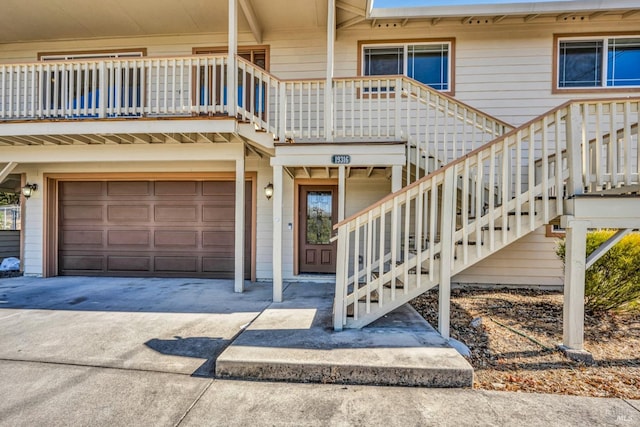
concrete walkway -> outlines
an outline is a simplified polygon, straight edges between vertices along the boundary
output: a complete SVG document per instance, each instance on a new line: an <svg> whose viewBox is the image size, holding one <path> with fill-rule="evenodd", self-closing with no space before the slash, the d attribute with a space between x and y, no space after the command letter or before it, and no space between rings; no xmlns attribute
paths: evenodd
<svg viewBox="0 0 640 427"><path fill-rule="evenodd" d="M640 402L631 401L454 389L253 382L214 379L210 377L216 358L232 343L242 342L240 333L246 329L247 336L273 333L265 325L282 322L282 310L293 309L294 299L279 306L270 304L271 289L269 285L251 284L243 295L233 294L230 281L200 280L59 278L49 279L0 279L0 426L63 425L143 425L164 426L187 425L554 425L640 425ZM330 357L341 351L340 340L332 338L333 351L319 344L320 354ZM299 343L305 340L305 333L297 319L290 332ZM262 341L262 348L283 348L282 344ZM424 335L414 335L413 343L426 339ZM327 311L317 310L318 318L325 316ZM392 325L399 319L392 316L387 319ZM362 342L371 344L376 338L369 337ZM253 340L254 349L260 349L259 341Z"/></svg>

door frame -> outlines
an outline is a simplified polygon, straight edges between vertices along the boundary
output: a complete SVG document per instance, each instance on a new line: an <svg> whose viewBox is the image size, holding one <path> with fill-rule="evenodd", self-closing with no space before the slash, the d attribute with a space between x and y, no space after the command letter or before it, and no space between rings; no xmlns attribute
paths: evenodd
<svg viewBox="0 0 640 427"><path fill-rule="evenodd" d="M58 181L134 181L138 180L149 181L235 181L235 172L192 172L142 173L134 172L116 173L110 172L108 173L58 173L44 174L43 179L44 184L43 193L44 220L43 239L43 277L53 277L58 275L58 211ZM245 172L245 182L250 180L252 189L251 200L251 239L250 260L244 260L251 263L250 275L252 283L256 281L257 221L257 172Z"/></svg>
<svg viewBox="0 0 640 427"><path fill-rule="evenodd" d="M301 178L299 179L294 179L294 226L293 224L294 231L293 235L294 245L294 253L293 274L297 276L300 274L299 268L300 256L299 252L300 250L299 244L300 236L300 227L301 223L300 218L300 186L338 186L338 179L319 179Z"/></svg>

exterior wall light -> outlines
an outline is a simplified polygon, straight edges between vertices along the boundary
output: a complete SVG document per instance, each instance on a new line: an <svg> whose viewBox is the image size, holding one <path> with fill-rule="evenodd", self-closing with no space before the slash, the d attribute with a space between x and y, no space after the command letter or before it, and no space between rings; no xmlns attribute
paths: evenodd
<svg viewBox="0 0 640 427"><path fill-rule="evenodd" d="M274 190L273 185L272 183L268 183L267 186L264 187L264 193L267 200L270 200L273 195Z"/></svg>
<svg viewBox="0 0 640 427"><path fill-rule="evenodd" d="M27 199L31 197L34 194L32 193L38 190L38 185L36 184L28 184L28 183L23 187L21 189L22 195Z"/></svg>

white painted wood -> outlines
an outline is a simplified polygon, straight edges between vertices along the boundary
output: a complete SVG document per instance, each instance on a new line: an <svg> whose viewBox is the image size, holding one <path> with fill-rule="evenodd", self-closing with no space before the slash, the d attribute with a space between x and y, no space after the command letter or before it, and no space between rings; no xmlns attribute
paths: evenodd
<svg viewBox="0 0 640 427"><path fill-rule="evenodd" d="M624 237L629 234L634 230L631 229L620 229L612 236L604 242L593 252L588 256L586 260L585 269L587 269L593 265L596 262Z"/></svg>
<svg viewBox="0 0 640 427"><path fill-rule="evenodd" d="M273 302L283 302L283 286L282 263L283 259L282 255L283 247L282 243L283 239L283 167L280 165L273 165L273 178L274 194L272 198L273 202L273 293Z"/></svg>
<svg viewBox="0 0 640 427"><path fill-rule="evenodd" d="M226 89L227 101L227 110L230 117L236 117L238 84L237 77L237 59L238 37L238 16L237 12L238 4L238 0L228 0L228 49L227 78L227 85Z"/></svg>
<svg viewBox="0 0 640 427"><path fill-rule="evenodd" d="M235 270L234 291L240 293L244 291L244 268L245 258L244 254L245 234L245 160L244 155L236 161L235 200Z"/></svg>
<svg viewBox="0 0 640 427"><path fill-rule="evenodd" d="M250 0L239 0L239 4L247 21L253 35L255 39L257 44L263 44L262 29L261 24L254 10Z"/></svg>
<svg viewBox="0 0 640 427"><path fill-rule="evenodd" d="M336 17L336 0L328 0L327 3L328 10L327 15L327 26L326 75L324 111L324 134L327 141L333 141L334 115L334 94L333 87L335 47Z"/></svg>
<svg viewBox="0 0 640 427"><path fill-rule="evenodd" d="M571 349L578 350L583 350L584 340L584 299L586 244L587 223L583 221L570 221L566 230L566 236L565 273L563 319L563 345Z"/></svg>
<svg viewBox="0 0 640 427"><path fill-rule="evenodd" d="M35 164L42 163L56 163L60 159L64 159L64 163L76 163L95 162L97 158L102 162L120 162L124 160L145 162L162 161L200 161L204 160L219 161L234 161L244 155L243 145L235 143L229 144L166 144L160 145L140 144L118 145L88 145L42 146L38 147L22 146L2 147L3 158L14 162Z"/></svg>
<svg viewBox="0 0 640 427"><path fill-rule="evenodd" d="M451 276L453 260L453 236L455 212L454 197L457 189L456 180L456 176L452 167L445 171L443 188L441 212L442 212L441 229L441 240L439 288L438 293L438 330L445 339L448 339L450 335L450 302Z"/></svg>
<svg viewBox="0 0 640 427"><path fill-rule="evenodd" d="M0 172L0 183L2 183L13 170L17 167L18 163L14 161L9 161L2 169Z"/></svg>
<svg viewBox="0 0 640 427"><path fill-rule="evenodd" d="M344 165L340 165L338 169L338 222L344 221L345 217L346 195L346 168Z"/></svg>

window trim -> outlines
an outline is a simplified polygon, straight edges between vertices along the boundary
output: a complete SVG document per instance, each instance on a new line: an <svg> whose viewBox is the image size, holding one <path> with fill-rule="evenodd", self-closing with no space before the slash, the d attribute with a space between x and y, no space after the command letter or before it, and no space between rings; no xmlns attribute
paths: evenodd
<svg viewBox="0 0 640 427"><path fill-rule="evenodd" d="M570 88L563 88L559 87L559 74L560 42L568 40L588 40L599 39L604 41L606 39L632 37L636 38L640 38L640 31L638 32L610 32L554 34L553 41L552 74L552 94L567 94L612 93L631 93L640 92L640 86L611 86L589 87L578 88L574 87ZM603 69L603 81L606 81L607 77ZM604 57L606 58L608 49L604 49Z"/></svg>
<svg viewBox="0 0 640 427"><path fill-rule="evenodd" d="M249 53L253 55L253 51L258 51L265 50L265 71L270 72L270 45L243 45L237 47L238 54L245 53ZM192 55L228 55L228 46L214 46L212 47L192 47Z"/></svg>
<svg viewBox="0 0 640 427"><path fill-rule="evenodd" d="M126 49L109 49L95 50L73 51L41 52L37 54L38 61L45 61L49 62L58 61L81 61L84 59L92 60L99 59L118 59L118 54L134 54L138 53L142 56L130 56L126 55L121 58L128 59L143 57L147 56L147 48L128 48ZM52 58L48 59L48 57L61 57L59 58ZM111 57L111 55L116 55L116 57ZM65 59L70 57L73 59ZM102 55L102 58L98 57Z"/></svg>
<svg viewBox="0 0 640 427"><path fill-rule="evenodd" d="M359 40L357 47L357 77L364 77L364 49L367 47L404 46L413 45L438 44L443 44L448 43L449 47L449 55L448 59L449 67L449 86L448 90L440 90L434 89L441 93L451 96L455 96L455 42L456 38L431 38L427 39L400 39L378 40ZM405 65L407 59L404 57ZM406 66L404 75L406 76Z"/></svg>

